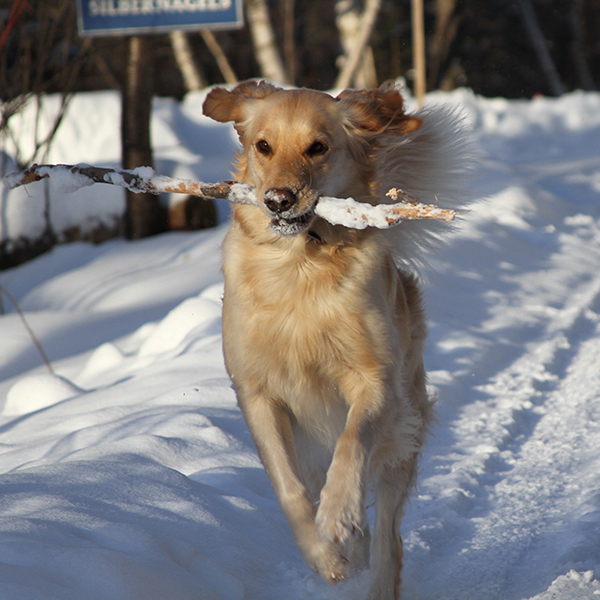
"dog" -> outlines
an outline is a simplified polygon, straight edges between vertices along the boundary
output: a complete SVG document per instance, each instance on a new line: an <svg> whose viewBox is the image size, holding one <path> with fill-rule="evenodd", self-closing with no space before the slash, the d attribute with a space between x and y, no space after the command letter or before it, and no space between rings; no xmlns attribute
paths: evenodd
<svg viewBox="0 0 600 600"><path fill-rule="evenodd" d="M313 209L321 196L348 197L373 204L392 202L385 194L393 186L409 191L422 201L459 201L458 175L466 162L459 120L446 110L428 110L412 116L406 113L401 92L393 86L358 91L346 90L337 96L306 89L281 89L267 82L248 81L230 90L218 87L209 92L203 106L204 114L218 122L233 122L241 143L235 174L236 180L255 186L259 205L234 205L231 226L223 245L223 341L225 361L245 420L304 562L332 585L370 567L369 600L399 599L403 550L399 527L406 501L416 481L418 461L432 417L433 398L428 392L423 359L426 325L419 280L413 266L423 244L439 235L434 224L411 220L389 230L357 230L330 224L314 215ZM374 497L375 513L372 536L366 510L370 492Z"/></svg>

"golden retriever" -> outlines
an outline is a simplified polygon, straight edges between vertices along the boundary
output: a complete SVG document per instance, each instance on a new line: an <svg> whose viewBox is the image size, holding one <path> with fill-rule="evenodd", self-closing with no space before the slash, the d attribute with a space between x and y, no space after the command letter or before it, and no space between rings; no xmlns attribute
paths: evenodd
<svg viewBox="0 0 600 600"><path fill-rule="evenodd" d="M428 111L416 116L406 114L400 92L393 87L364 91L344 91L336 98L325 93L304 89L282 90L268 83L244 82L233 89L215 88L206 97L203 113L219 122L233 122L243 147L238 155L236 179L255 186L260 206L240 205L233 207L233 222L224 244L223 268L225 279L223 334L225 360L245 419L304 561L333 585L370 566L369 600L398 599L403 550L399 530L404 505L416 479L418 458L432 415L432 401L427 392L423 356L426 328L418 278L403 265L410 264L429 229L421 222L405 222L393 230L354 230L330 224L314 216L313 209L320 196L349 197L374 204L391 201L384 194L392 187L401 187L425 201L456 198L455 178L465 158L456 121L447 111ZM368 490L374 494L375 510L372 540L366 510Z"/></svg>

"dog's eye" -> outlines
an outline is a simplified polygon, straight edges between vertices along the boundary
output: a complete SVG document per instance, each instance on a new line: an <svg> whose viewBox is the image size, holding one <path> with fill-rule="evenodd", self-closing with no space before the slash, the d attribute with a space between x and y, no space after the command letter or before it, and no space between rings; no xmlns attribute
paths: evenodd
<svg viewBox="0 0 600 600"><path fill-rule="evenodd" d="M267 141L263 140L257 142L256 147L258 151L262 154L267 155L271 153L271 148Z"/></svg>
<svg viewBox="0 0 600 600"><path fill-rule="evenodd" d="M311 157L325 154L328 150L328 147L324 143L319 141L316 141L307 149L306 154Z"/></svg>

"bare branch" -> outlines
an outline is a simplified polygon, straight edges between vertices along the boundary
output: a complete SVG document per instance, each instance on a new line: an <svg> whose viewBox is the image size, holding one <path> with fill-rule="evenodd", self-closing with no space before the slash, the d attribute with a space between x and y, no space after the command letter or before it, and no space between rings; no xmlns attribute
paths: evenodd
<svg viewBox="0 0 600 600"><path fill-rule="evenodd" d="M0 284L0 296L5 295L13 305L14 308L18 315L32 342L38 351L50 374L54 374L54 371L50 362L40 342L31 328L15 298Z"/></svg>
<svg viewBox="0 0 600 600"><path fill-rule="evenodd" d="M547 78L551 91L554 96L559 96L563 94L567 91L562 81L552 58L532 4L530 0L519 0L518 4L521 10L521 14L527 31L531 39L532 44L540 62L542 68Z"/></svg>
<svg viewBox="0 0 600 600"><path fill-rule="evenodd" d="M247 184L232 182L204 183L197 181L172 178L159 175L150 167L142 167L132 170L123 170L85 165L34 165L25 171L8 175L4 179L4 184L10 189L50 177L52 182L66 192L95 183L103 183L121 186L133 192L158 194L168 192L212 198L225 199L235 204L258 204L254 187ZM397 203L391 204L371 205L348 198L344 199L325 197L320 198L314 210L315 214L331 223L357 229L372 227L383 229L392 227L404 220L420 219L453 220L457 213L452 210L421 204L409 193L394 188L386 194Z"/></svg>

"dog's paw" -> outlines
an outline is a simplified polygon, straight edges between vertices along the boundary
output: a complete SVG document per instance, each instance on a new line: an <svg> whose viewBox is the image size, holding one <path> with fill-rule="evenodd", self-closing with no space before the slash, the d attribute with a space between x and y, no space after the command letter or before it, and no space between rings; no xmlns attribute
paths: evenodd
<svg viewBox="0 0 600 600"><path fill-rule="evenodd" d="M326 540L321 539L319 543L313 546L304 558L307 563L315 572L329 583L333 585L346 580L349 567L349 561L342 553L341 547Z"/></svg>
<svg viewBox="0 0 600 600"><path fill-rule="evenodd" d="M353 498L351 494L341 497L337 494L330 493L327 484L322 490L319 507L316 517L316 523L320 536L325 539L337 544L345 544L364 535L368 526L361 496Z"/></svg>

